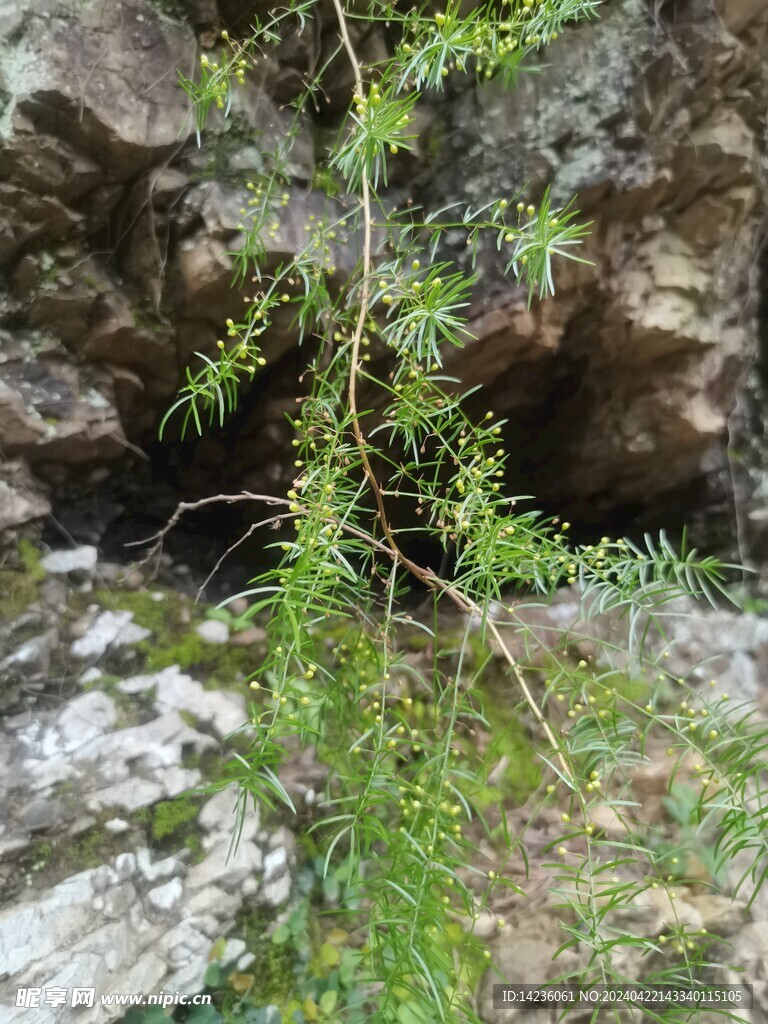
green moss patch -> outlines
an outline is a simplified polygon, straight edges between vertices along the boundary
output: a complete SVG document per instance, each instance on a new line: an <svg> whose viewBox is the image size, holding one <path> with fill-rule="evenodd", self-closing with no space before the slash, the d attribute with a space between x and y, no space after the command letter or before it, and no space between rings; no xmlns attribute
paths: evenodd
<svg viewBox="0 0 768 1024"><path fill-rule="evenodd" d="M201 807L202 796L186 794L174 800L162 801L149 808L143 808L134 815L135 819L146 827L150 839L155 846L184 844L190 837L196 837L197 831L196 820Z"/></svg>
<svg viewBox="0 0 768 1024"><path fill-rule="evenodd" d="M19 541L18 552L19 559L23 568L33 581L40 582L45 579L46 574L41 564L41 556L40 552L30 540L23 538Z"/></svg>
<svg viewBox="0 0 768 1024"><path fill-rule="evenodd" d="M206 686L212 689L241 688L243 682L257 667L257 660L252 649L233 645L208 643L198 635L188 622L188 602L181 596L171 591L162 591L163 597L160 601L148 591L110 591L101 589L89 596L91 601L95 600L105 609L131 611L137 624L151 631L152 636L136 645L136 650L144 656L143 671L153 673L175 664L201 679Z"/></svg>
<svg viewBox="0 0 768 1024"><path fill-rule="evenodd" d="M269 926L272 922L269 916L259 910L242 912L238 918L234 932L246 942L248 951L256 957L247 970L256 980L256 989L250 993L253 1002L257 1005L267 1005L272 1004L284 1007L291 997L295 984L294 964L296 955L292 945L275 943L267 937Z"/></svg>
<svg viewBox="0 0 768 1024"><path fill-rule="evenodd" d="M10 620L19 616L39 597L39 585L45 577L45 572L40 564L40 552L27 539L21 539L14 560L16 564L6 564L0 567L0 617Z"/></svg>
<svg viewBox="0 0 768 1024"><path fill-rule="evenodd" d="M165 646L159 642L145 641L138 645L140 651L146 653L146 671L156 671L175 664L200 676L207 687L218 689L232 687L239 688L245 678L256 669L254 653L243 647L207 643L193 630L179 638L177 642Z"/></svg>
<svg viewBox="0 0 768 1024"><path fill-rule="evenodd" d="M125 835L115 836L105 831L103 826L105 821L114 816L114 810L100 814L97 824L77 836L58 836L34 842L18 861L23 873L36 879L35 886L40 888L52 886L69 877L80 872L97 868L110 861L125 849Z"/></svg>
<svg viewBox="0 0 768 1024"><path fill-rule="evenodd" d="M517 718L506 719L495 711L488 714L492 739L487 750L487 763L493 765L505 757L509 760L495 786L490 788L489 795L492 799L495 795L506 803L510 802L517 806L521 805L541 785L542 773L532 740L525 725Z"/></svg>

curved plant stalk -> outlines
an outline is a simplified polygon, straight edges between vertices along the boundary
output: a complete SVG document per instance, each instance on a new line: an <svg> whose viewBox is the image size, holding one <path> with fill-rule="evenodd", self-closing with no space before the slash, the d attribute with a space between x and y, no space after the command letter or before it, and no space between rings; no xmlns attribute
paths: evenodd
<svg viewBox="0 0 768 1024"><path fill-rule="evenodd" d="M250 599L247 615L268 618L269 652L251 677L253 745L247 755L238 754L221 785L237 781L244 793L296 809L279 776L290 744L313 745L332 768L315 825L327 873L341 857L347 864L347 916L361 935L371 1015L400 1024L477 1019L477 1000L469 989L490 952L474 937L475 924L506 888L518 899L521 890L508 874L513 854L526 862L525 833L509 834L505 808L497 866L481 868L492 833L475 798L494 784L495 772L473 750L473 736L490 728L472 659L475 634L499 654L523 699L510 714L529 719L546 780L533 797L539 810L557 801L563 828L555 843L559 860L547 866L564 903L562 947L585 953L579 981L625 982L616 955L632 943L650 958L679 947L680 959L650 971L683 985L716 968L705 941L689 935L676 913L670 936L618 936L626 907L658 888L673 897L685 882L667 869L677 860L651 825L641 822L633 791L633 772L648 762L648 747L664 734L676 776L688 778L688 758L699 757L697 827L723 863L748 850L757 858L749 879L756 893L768 866L768 822L760 751L768 747L768 730L702 699L688 686L682 714L667 693L675 688L652 646L664 623L663 605L681 594L720 600L727 567L661 537L642 546L619 537L584 546L570 543L567 524L547 520L503 496L503 425L490 410L480 425L467 415L463 399L440 373L442 345L462 345L469 336L464 312L474 281L441 257L448 231L465 230L472 264L480 245L495 244L506 272L541 296L554 292L553 259L570 258L585 232L571 204L557 210L547 190L536 206L517 194L468 209L388 211L377 190L391 158L410 145L409 125L422 89L439 89L452 70L511 80L524 57L555 37L569 19L593 13L592 0L545 0L431 13L378 5L364 13L333 0L340 41L355 80L352 106L324 172L334 186L323 216L310 215L296 256L266 272L264 240L284 204L290 138L259 182L251 182L244 247L237 258L238 279L255 285L240 319L230 320L216 360L205 355L169 413L182 412L182 431L233 410L240 381L254 378L265 358L261 345L278 307L292 307L301 339L318 339L304 376L309 386L294 420L297 476L286 497L245 493L206 500L263 502L277 510L251 527L293 525L274 536L279 564L259 574L240 595ZM547 673L541 667L542 640L508 601L515 590L549 599L562 585L580 584L586 621L606 613L626 618L632 655L658 676L644 704L615 685L628 664L622 649L604 641L591 661L545 644ZM291 24L300 32L314 15L314 3L290 3L244 43L232 43L222 66L204 67L201 85L183 83L203 117L210 103L228 103L222 84ZM390 62L367 68L360 63L348 27L360 17L398 27L403 35ZM431 626L402 609L409 576L428 590L435 611ZM407 539L438 540L452 569L434 570L407 554ZM458 650L449 656L440 646L449 606L464 622ZM383 402L376 427L363 431L360 382ZM360 252L346 283L339 288L333 251L341 245ZM431 648L431 659L408 659L401 637L418 628ZM390 511L401 498L416 507L419 525L396 528ZM597 806L614 813L621 838L609 834L591 818ZM297 107L322 88L321 71ZM692 707L709 730L692 729ZM162 537L193 504L180 506ZM330 653L323 639L329 628L336 639Z"/></svg>

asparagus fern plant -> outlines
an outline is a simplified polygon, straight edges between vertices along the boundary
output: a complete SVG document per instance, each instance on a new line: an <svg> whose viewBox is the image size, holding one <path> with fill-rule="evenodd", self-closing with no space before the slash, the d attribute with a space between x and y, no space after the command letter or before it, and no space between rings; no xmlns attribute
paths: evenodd
<svg viewBox="0 0 768 1024"><path fill-rule="evenodd" d="M519 190L462 208L393 210L385 195L392 165L414 142L414 114L426 93L442 90L450 76L496 77L511 86L522 63L574 21L595 14L595 0L513 0L467 5L401 7L390 0L332 1L339 46L295 103L296 117L262 177L246 184L241 244L233 255L237 284L249 283L245 309L228 320L217 354L202 354L165 419L199 432L234 411L240 387L258 374L276 310L290 308L307 364L294 430L295 480L287 494L237 496L267 504L265 544L277 550L273 565L243 588L252 615L268 620L269 652L251 676L253 746L233 761L228 779L240 785L239 812L247 815L250 797L293 806L279 776L290 745L315 745L332 770L315 831L328 863L346 860L357 934L370 984L368 1012L378 1020L410 1024L479 1018L470 965L491 954L474 927L501 888L521 891L505 867L526 857L526 833L512 834L502 824L489 836L502 853L490 872L478 847L484 817L477 800L493 767L471 749L473 729L487 727L474 644L478 636L502 661L519 699L516 715L531 728L545 780L530 803L532 818L556 805L563 824L546 867L562 910L563 946L582 953L577 981L625 982L619 954L633 946L654 978L689 986L718 975L711 937L691 934L680 917L665 935L624 933L621 912L655 888L674 896L682 881L640 824L632 774L662 737L675 772L695 761L697 828L714 830L719 865L749 856L736 890L756 894L768 866L767 790L762 770L768 732L747 709L728 713L725 697L704 697L683 681L681 708L669 698L670 675L649 637L658 635L667 602L684 594L717 602L725 591L724 566L691 550L676 551L665 537L640 543L605 537L591 546L569 541L569 523L545 518L505 491L504 421L491 410L476 423L459 388L443 371L444 352L470 341L467 314L476 278L443 257L446 232L464 231L471 258L490 238L505 272L537 302L553 294L557 261L577 259L586 227L572 204L559 208L548 192L534 200ZM322 93L324 73L346 60L355 83L327 168L343 181L343 194L328 197L325 215L307 219L304 243L290 260L270 264L266 247L290 198L289 159L302 113ZM220 60L203 57L197 82L182 78L201 132L212 105L223 110L253 64L321 17L319 0L292 0L256 23L247 39L222 38ZM580 590L586 623L609 615L627 626L624 652L613 641L588 660L571 656L567 645L552 644L542 671L540 644L520 610L519 599L549 601L567 584ZM382 21L398 39L387 59L371 66L359 60L349 26ZM653 671L656 691L641 701L615 682L629 648L635 663ZM406 553L421 539L436 541L447 554L441 572ZM415 664L404 651L403 630L424 631L432 655ZM430 615L414 615L408 597L415 582L429 595ZM462 622L459 649L447 652L444 622ZM345 248L354 266L341 282L333 254ZM701 1011L673 1009L650 1015L676 1021ZM613 814L615 829L596 824L597 809ZM460 946L445 940L458 921L464 929ZM337 640L330 655L325 644L330 619Z"/></svg>

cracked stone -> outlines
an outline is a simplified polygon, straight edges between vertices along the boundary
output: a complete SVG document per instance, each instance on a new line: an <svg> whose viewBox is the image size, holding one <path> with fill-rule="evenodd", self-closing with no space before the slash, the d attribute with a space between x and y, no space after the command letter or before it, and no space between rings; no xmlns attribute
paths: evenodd
<svg viewBox="0 0 768 1024"><path fill-rule="evenodd" d="M96 738L106 735L116 723L118 716L115 702L106 694L96 689L77 696L60 711L54 721L54 727L59 736L64 750L71 751Z"/></svg>
<svg viewBox="0 0 768 1024"><path fill-rule="evenodd" d="M288 865L287 853L284 847L279 847L268 852L264 859L264 881L268 882L272 879L278 877L287 871Z"/></svg>
<svg viewBox="0 0 768 1024"><path fill-rule="evenodd" d="M147 899L154 909L163 912L168 912L178 905L183 896L183 887L181 879L177 877L162 885L151 889L147 894Z"/></svg>
<svg viewBox="0 0 768 1024"><path fill-rule="evenodd" d="M108 649L114 649L136 643L147 638L152 634L150 630L133 623L133 613L129 611L103 611L83 636L74 641L70 650L74 656L80 658L98 658L104 655Z"/></svg>
<svg viewBox="0 0 768 1024"><path fill-rule="evenodd" d="M153 882L171 878L183 871L183 865L178 858L171 856L152 863L151 854L148 848L144 847L138 850L136 854L137 869L146 881Z"/></svg>

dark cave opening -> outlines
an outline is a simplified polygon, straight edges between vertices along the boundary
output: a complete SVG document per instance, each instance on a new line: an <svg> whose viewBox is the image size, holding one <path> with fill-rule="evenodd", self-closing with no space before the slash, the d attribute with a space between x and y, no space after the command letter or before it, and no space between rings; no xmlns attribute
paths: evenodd
<svg viewBox="0 0 768 1024"><path fill-rule="evenodd" d="M245 397L239 411L222 427L214 426L206 436L159 442L152 433L142 441L146 459L130 452L112 471L97 470L92 485L84 487L80 475L75 486L57 488L54 512L43 539L54 548L74 542L96 544L103 558L125 564L141 561L152 546L144 543L165 526L180 502L195 502L220 494L237 494L244 489L284 497L293 477L290 425L286 422L270 433L272 472L262 473L258 488L238 452L253 446L266 426L252 410L264 394L261 387ZM707 473L645 504L640 502L609 508L602 506L590 517L582 502L570 502L541 489L536 497L519 499L517 509L538 509L545 518L571 522L570 538L573 543L594 543L602 536L627 537L641 545L644 533L664 529L674 544L679 542L684 528L689 528L691 544L720 555L732 555L732 520L730 496ZM237 544L206 589L205 598L217 601L242 589L252 577L279 560L280 551L269 546L285 538L289 525L273 531L266 525L238 544L253 523L268 518L271 507L256 502L214 503L186 513L164 540L163 551L193 589L200 586L228 549ZM452 549L446 552L438 540L412 532L404 534L403 549L413 560L436 571L449 571L455 555ZM505 492L511 495L533 495L537 484L535 466L526 455L508 468ZM545 410L530 413L511 425L508 439L522 440L548 423ZM415 507L402 501L391 509L395 527L420 526ZM415 597L424 589L414 583Z"/></svg>
<svg viewBox="0 0 768 1024"><path fill-rule="evenodd" d="M159 409L153 426L132 440L137 449L109 467L100 464L91 475L79 471L54 489L54 513L43 538L54 547L73 542L96 544L106 559L123 563L140 560L149 548L141 543L164 527L180 502L198 502L216 495L247 491L284 497L295 478L292 418L296 410L307 353L295 346L241 393L238 408L221 426L215 421L199 438L193 433L182 439L174 421L162 442L156 433L165 408ZM528 403L510 410L501 440L510 456L503 488L508 495L536 496L520 500L519 507L538 509L544 517L570 521L572 543L593 543L604 535L629 538L642 544L644 533L662 530L677 544L685 527L692 545L730 560L734 554L733 484L729 470L726 437L712 445L705 469L670 490L629 501L619 501L609 482L590 499L569 490L567 473L569 453L562 438L578 439L591 403L597 401L588 377L589 323L575 323L567 343L548 369L545 384L520 382L525 365L510 370L508 394L526 394ZM202 583L222 556L257 522L270 514L263 504L217 502L186 513L164 540L164 550L175 565L187 566L191 583ZM241 543L226 559L206 593L215 600L242 589L248 580L280 557L270 546L286 536L265 526ZM451 559L438 540L412 532L403 537L406 555L436 571L450 567ZM764 252L761 266L760 349L756 370L765 388L768 379L768 253ZM411 528L420 526L415 503L391 503L394 526ZM473 419L481 421L487 408L488 395L483 391L471 397L467 409ZM494 381L497 396L505 394L505 381Z"/></svg>

